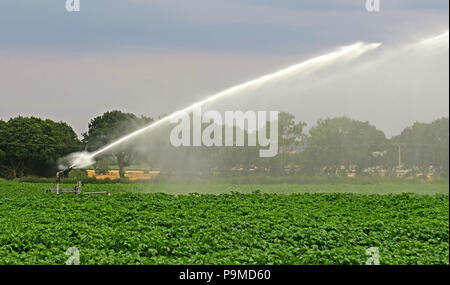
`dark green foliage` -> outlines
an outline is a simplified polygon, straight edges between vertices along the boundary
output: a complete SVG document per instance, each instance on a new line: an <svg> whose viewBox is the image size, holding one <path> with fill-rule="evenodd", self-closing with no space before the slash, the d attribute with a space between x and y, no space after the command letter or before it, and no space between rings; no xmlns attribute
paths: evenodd
<svg viewBox="0 0 450 285"><path fill-rule="evenodd" d="M124 178L124 168L129 165L142 164L149 168L161 170L169 175L182 176L202 176L209 175L212 180L219 175L222 180L230 178L239 183L303 183L310 180L308 176L328 175L327 181L339 180L350 172L355 172L358 176L372 176L378 172L390 176L398 175L402 170L412 181L417 174L426 179L428 173L448 178L449 168L449 118L443 118L430 123L417 123L407 128L398 136L388 140L383 132L368 123L344 117L322 119L305 134L306 123L296 122L292 114L281 112L279 116L279 151L276 156L269 158L259 158L259 147L173 147L169 140L169 134L174 124L165 124L150 132L144 133L132 140L120 145L98 159L95 169L100 173L104 173L110 165L118 165L120 177ZM0 120L0 177L14 178L26 175L53 176L56 165L55 161L59 157L82 148L71 128L65 124L34 118L25 118L19 117L10 120L6 123ZM111 111L92 119L87 133L83 134L88 151L94 151L135 130L151 123L153 119L119 111ZM372 178L363 177L364 181Z"/></svg>
<svg viewBox="0 0 450 285"><path fill-rule="evenodd" d="M339 174L342 166L347 170L354 168L359 172L366 168L377 164L372 155L372 152L383 150L383 145L387 143L384 133L368 123L354 120L346 117L339 117L337 118L329 118L318 121L317 125L310 129L310 135L307 139L307 145L304 152L301 157L305 171L311 173L316 173Z"/></svg>
<svg viewBox="0 0 450 285"><path fill-rule="evenodd" d="M10 119L7 123L0 122L0 168L5 177L12 178L21 177L25 175L35 175L44 176L53 175L56 171L56 165L57 159L68 154L82 149L82 145L74 132L70 126L63 122L55 122L49 119L45 120L33 117L18 117Z"/></svg>
<svg viewBox="0 0 450 285"><path fill-rule="evenodd" d="M0 161L0 165L2 165L6 163L6 154L4 150L6 147L6 145L4 145L4 139L2 137L1 139L1 135L5 134L7 125L4 121L0 120L0 141L1 142L3 142L3 146L0 142ZM0 167L0 177L6 177L8 173L7 169L4 167Z"/></svg>
<svg viewBox="0 0 450 285"><path fill-rule="evenodd" d="M94 151L148 124L154 120L143 116L138 117L131 113L125 113L116 110L107 112L100 116L93 118L89 124L87 132L83 134L83 141L86 143L88 151ZM124 168L132 163L136 156L135 141L127 141L114 149L111 154L117 159L117 163L119 167L119 174L122 179L124 176Z"/></svg>
<svg viewBox="0 0 450 285"><path fill-rule="evenodd" d="M407 167L416 169L419 172L425 173L431 169L440 174L441 175L448 177L449 173L449 118L442 118L429 123L421 123L417 122L413 124L413 126L404 129L400 135L392 139L393 143L398 145L401 149L402 157L402 162Z"/></svg>

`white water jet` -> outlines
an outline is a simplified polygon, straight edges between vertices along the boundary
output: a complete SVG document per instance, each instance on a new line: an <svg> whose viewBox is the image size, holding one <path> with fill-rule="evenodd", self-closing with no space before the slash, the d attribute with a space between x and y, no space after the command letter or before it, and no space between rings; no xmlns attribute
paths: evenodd
<svg viewBox="0 0 450 285"><path fill-rule="evenodd" d="M68 156L71 167L78 168L84 167L90 165L94 162L94 158L99 155L130 139L154 128L168 121L180 113L192 110L195 106L213 102L219 99L233 95L235 95L252 88L256 88L264 84L285 78L300 72L312 72L316 70L332 64L340 59L345 59L349 60L357 57L371 50L377 49L382 43L375 43L367 44L359 42L352 45L343 47L333 52L307 60L303 62L284 69L227 89L181 110L175 112L145 127L131 133L123 137L112 143L107 145L92 153L87 152L75 153ZM428 38L417 42L411 45L412 48L436 48L443 47L448 49L448 42L449 32L447 31L437 36Z"/></svg>
<svg viewBox="0 0 450 285"><path fill-rule="evenodd" d="M154 128L164 123L169 121L181 113L190 111L196 106L210 103L219 99L240 93L251 88L255 88L267 83L282 79L288 76L301 72L310 71L331 64L340 59L345 59L349 60L357 57L368 51L376 49L382 43L371 43L369 44L358 42L352 45L342 47L337 50L324 55L319 56L291 66L276 72L262 76L256 79L234 86L209 97L199 102L193 104L183 109L177 111L147 126L133 132L107 145L92 153L84 152L72 153L67 157L71 163L70 167L77 168L85 167L93 164L95 157L115 147L128 140Z"/></svg>
<svg viewBox="0 0 450 285"><path fill-rule="evenodd" d="M449 30L448 30L443 33L437 36L425 39L419 42L418 45L419 47L423 47L425 46L433 48L440 46L443 46L448 48L449 42Z"/></svg>
<svg viewBox="0 0 450 285"><path fill-rule="evenodd" d="M249 89L256 88L268 83L277 81L300 72L312 72L316 70L332 64L341 59L351 60L367 52L375 49L381 45L381 43L365 43L359 42L352 45L342 47L337 50L324 55L319 56L291 66L281 70L235 86L215 94L203 100L171 114L145 127L135 131L119 139L112 143L107 145L92 153L86 152L76 153L70 154L71 167L76 168L84 167L92 164L95 157L119 145L124 142L145 132L155 128L164 123L169 121L181 113L190 111L196 106L210 103L222 98L238 94ZM448 47L448 42L449 32L447 31L437 36L431 37L417 42L411 45L412 48L437 48L441 46Z"/></svg>
<svg viewBox="0 0 450 285"><path fill-rule="evenodd" d="M69 168L67 167L80 168L85 167L94 164L95 162L94 158L91 153L87 152L88 151L85 151L81 152L76 152L72 153L65 157L58 160L58 167L60 170L65 169Z"/></svg>
<svg viewBox="0 0 450 285"><path fill-rule="evenodd" d="M367 52L375 49L381 45L381 43L370 43L368 44L360 42L351 45L342 47L337 50L324 55L319 56L291 66L276 72L262 76L256 79L235 86L215 94L199 102L193 104L185 108L175 112L147 126L133 132L119 139L112 143L107 145L92 153L84 152L71 154L70 157L72 162L71 167L76 168L80 168L88 166L92 164L95 157L134 137L139 135L169 121L181 113L190 111L197 106L212 102L225 97L238 94L251 88L255 88L267 83L282 79L288 76L301 72L308 72L331 64L341 59L351 60Z"/></svg>

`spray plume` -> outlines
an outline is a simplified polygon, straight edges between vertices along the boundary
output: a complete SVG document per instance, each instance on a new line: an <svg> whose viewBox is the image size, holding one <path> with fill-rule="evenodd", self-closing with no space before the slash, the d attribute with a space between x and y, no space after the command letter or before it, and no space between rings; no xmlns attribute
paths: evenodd
<svg viewBox="0 0 450 285"><path fill-rule="evenodd" d="M302 72L308 72L333 63L340 59L344 59L351 60L367 52L375 49L379 47L381 43L368 43L357 42L357 43L339 48L335 51L319 56L291 66L273 73L262 76L258 78L235 86L227 89L173 113L147 126L137 130L107 145L92 153L84 152L74 153L70 155L72 163L70 167L77 168L85 167L93 164L95 157L119 145L124 142L167 122L176 117L181 113L188 112L195 107L216 101L225 97L235 95L247 90L258 87L265 84Z"/></svg>
<svg viewBox="0 0 450 285"><path fill-rule="evenodd" d="M419 42L418 44L424 46L428 46L433 47L441 45L444 45L448 47L449 39L449 30L447 30L447 31L437 36L425 39Z"/></svg>

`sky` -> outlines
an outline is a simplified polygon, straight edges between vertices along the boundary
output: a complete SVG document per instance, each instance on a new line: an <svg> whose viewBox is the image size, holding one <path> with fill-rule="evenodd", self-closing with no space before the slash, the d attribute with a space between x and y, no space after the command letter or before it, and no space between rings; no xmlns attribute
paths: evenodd
<svg viewBox="0 0 450 285"><path fill-rule="evenodd" d="M394 135L415 121L428 121L448 115L448 48L436 53L425 51L408 53L409 57L398 52L403 46L448 30L448 0L380 0L380 12L366 11L365 0L320 1L310 0L194 0L187 1L163 0L81 0L81 11L68 13L65 8L65 0L1 0L0 5L0 119L6 120L15 116L36 116L66 122L72 126L78 135L85 131L91 118L113 109L154 117L174 111L226 88L357 41L380 42L389 47L377 52L377 65L366 59L361 64L377 66L363 72L353 64L333 69L320 75L331 79L325 84L311 84L315 78L304 79L256 92L248 98L257 98L259 109L275 107L295 114L297 119L312 125L320 117L346 115L353 118L371 122L389 135ZM240 99L226 105L236 109L242 106ZM394 55L388 63L382 60L383 53ZM273 104L273 97L277 97L278 104ZM247 101L244 108L252 108ZM336 74L348 74L336 78Z"/></svg>

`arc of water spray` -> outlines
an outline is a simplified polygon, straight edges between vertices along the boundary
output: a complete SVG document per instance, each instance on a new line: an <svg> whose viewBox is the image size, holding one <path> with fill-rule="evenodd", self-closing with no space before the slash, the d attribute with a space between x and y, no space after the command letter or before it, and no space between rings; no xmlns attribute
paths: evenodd
<svg viewBox="0 0 450 285"><path fill-rule="evenodd" d="M418 43L420 45L427 45L432 46L446 42L448 47L449 34L449 30L446 30L445 32L441 34L434 37L428 38L423 40Z"/></svg>
<svg viewBox="0 0 450 285"><path fill-rule="evenodd" d="M192 110L194 107L215 101L221 98L237 94L250 88L254 88L287 76L306 71L313 68L332 63L340 58L352 59L361 55L380 46L382 43L367 43L357 42L357 43L347 46L342 47L337 50L324 55L318 56L300 63L288 67L273 73L262 76L258 78L235 86L227 89L173 113L147 126L137 130L119 139L112 143L107 145L92 153L84 153L82 157L75 159L71 167L77 167L84 160L91 160L95 157L134 137L139 135L169 121L182 113Z"/></svg>

